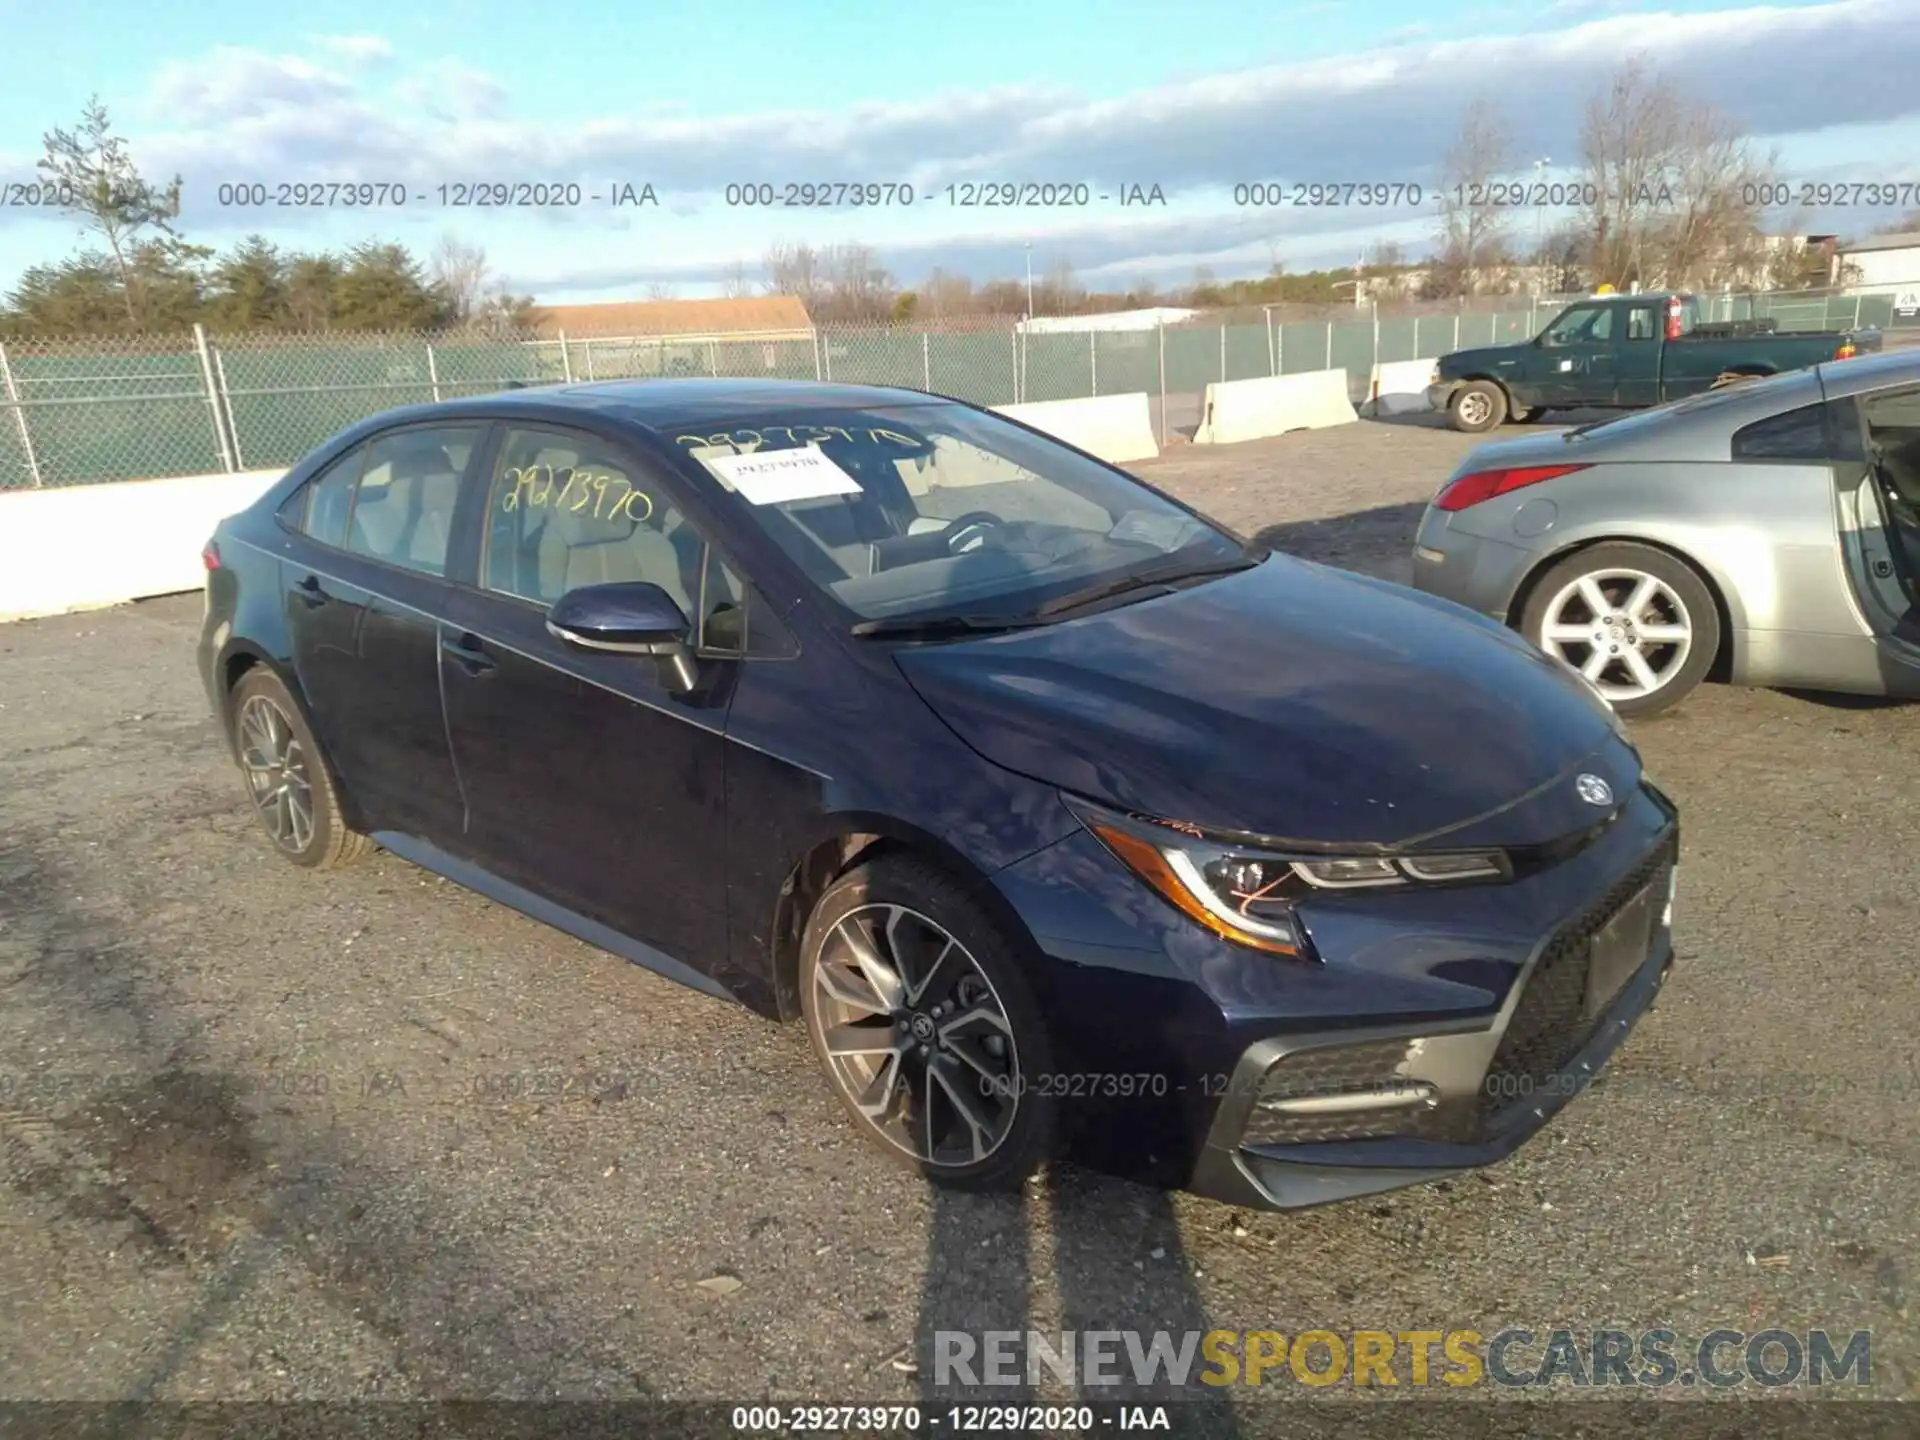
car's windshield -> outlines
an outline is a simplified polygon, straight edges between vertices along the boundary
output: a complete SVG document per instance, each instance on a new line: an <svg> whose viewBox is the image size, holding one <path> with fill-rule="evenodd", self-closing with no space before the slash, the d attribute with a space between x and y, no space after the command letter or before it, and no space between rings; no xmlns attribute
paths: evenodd
<svg viewBox="0 0 1920 1440"><path fill-rule="evenodd" d="M812 409L687 424L664 437L742 501L742 508L830 597L862 619L962 613L1006 617L1030 615L1048 599L1136 572L1160 575L1171 565L1216 566L1246 553L1238 541L1114 470L996 416L938 401L856 409Z"/></svg>

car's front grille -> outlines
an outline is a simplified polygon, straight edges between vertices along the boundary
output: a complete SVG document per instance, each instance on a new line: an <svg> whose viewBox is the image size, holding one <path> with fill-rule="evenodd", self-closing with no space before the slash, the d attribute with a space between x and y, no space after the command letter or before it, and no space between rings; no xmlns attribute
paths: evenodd
<svg viewBox="0 0 1920 1440"><path fill-rule="evenodd" d="M1664 891L1674 859L1670 843L1653 853L1608 891L1602 900L1560 930L1548 943L1521 994L1483 1083L1479 1109L1485 1126L1495 1129L1510 1112L1557 1093L1555 1079L1592 1038L1604 1017L1584 1015L1591 941L1627 903L1648 886Z"/></svg>

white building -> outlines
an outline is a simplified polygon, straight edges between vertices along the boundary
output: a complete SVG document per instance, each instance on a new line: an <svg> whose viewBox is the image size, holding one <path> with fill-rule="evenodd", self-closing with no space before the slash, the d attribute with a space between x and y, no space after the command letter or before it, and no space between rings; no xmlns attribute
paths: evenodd
<svg viewBox="0 0 1920 1440"><path fill-rule="evenodd" d="M1097 331L1143 331L1192 319L1201 311L1172 307L1158 307L1146 309L1060 317L1038 317L1018 322L1017 328L1021 331L1034 334Z"/></svg>
<svg viewBox="0 0 1920 1440"><path fill-rule="evenodd" d="M1920 232L1903 232L1874 236L1842 246L1839 251L1840 274L1844 283L1852 287L1876 286L1906 289L1920 289Z"/></svg>

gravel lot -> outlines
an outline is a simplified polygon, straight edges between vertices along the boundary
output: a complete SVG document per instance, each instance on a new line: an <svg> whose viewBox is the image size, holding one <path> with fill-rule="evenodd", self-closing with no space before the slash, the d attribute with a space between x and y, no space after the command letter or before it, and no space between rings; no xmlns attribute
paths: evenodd
<svg viewBox="0 0 1920 1440"><path fill-rule="evenodd" d="M1035 1182L1024 1202L936 1197L867 1148L836 1111L800 1034L684 990L384 855L324 877L293 870L268 852L216 737L191 665L201 600L187 596L0 629L0 1392L17 1399L204 1399L520 1397L910 1400L921 1394L936 1329L1308 1329L1551 1326L1873 1330L1873 1397L1920 1398L1915 1292L1920 1283L1920 1005L1913 964L1920 953L1920 710L1709 686L1677 714L1636 727L1653 770L1684 809L1678 961L1666 994L1596 1088L1510 1163L1447 1185L1293 1215L1247 1214L1070 1170ZM1140 471L1225 521L1302 555L1399 579L1420 507L1472 441L1421 420L1362 424L1219 450L1176 449ZM1269 1433L1292 1382L1209 1414L1218 1433Z"/></svg>

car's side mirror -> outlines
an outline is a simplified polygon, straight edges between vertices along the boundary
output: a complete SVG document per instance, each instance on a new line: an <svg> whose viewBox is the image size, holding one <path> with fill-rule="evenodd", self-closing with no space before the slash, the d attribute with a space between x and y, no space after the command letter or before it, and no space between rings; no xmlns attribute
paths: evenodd
<svg viewBox="0 0 1920 1440"><path fill-rule="evenodd" d="M675 600L658 585L648 582L622 582L579 587L565 593L550 609L547 621L548 632L570 645L601 652L658 656L668 661L681 688L691 690L697 682L689 640L692 625Z"/></svg>

